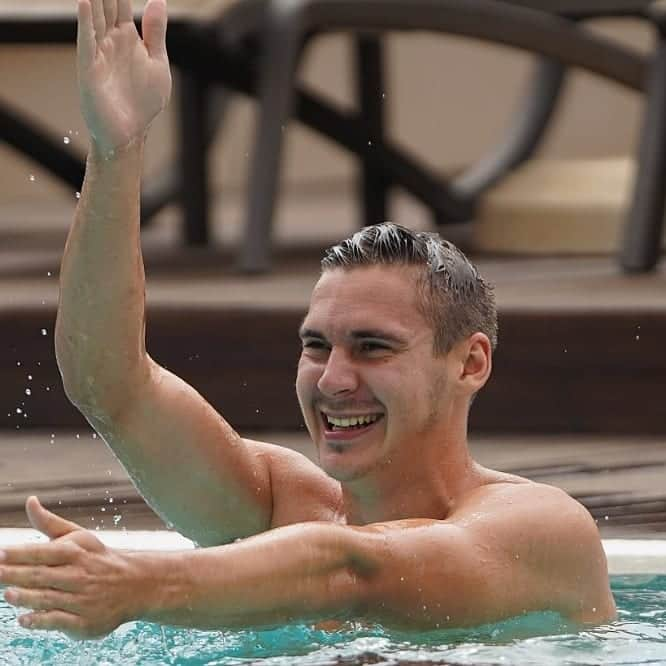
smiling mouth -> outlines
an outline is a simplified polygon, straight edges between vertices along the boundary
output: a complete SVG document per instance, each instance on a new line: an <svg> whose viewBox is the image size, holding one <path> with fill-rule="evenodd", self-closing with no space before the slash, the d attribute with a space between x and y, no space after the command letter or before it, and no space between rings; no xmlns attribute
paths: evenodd
<svg viewBox="0 0 666 666"><path fill-rule="evenodd" d="M368 430L385 416L382 414L374 414L340 417L336 417L325 414L321 412L323 423L327 434L359 434L364 431Z"/></svg>

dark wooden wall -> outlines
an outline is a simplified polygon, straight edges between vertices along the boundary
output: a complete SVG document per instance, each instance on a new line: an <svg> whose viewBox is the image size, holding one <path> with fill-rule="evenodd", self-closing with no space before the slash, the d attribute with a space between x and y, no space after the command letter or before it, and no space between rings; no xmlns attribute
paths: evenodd
<svg viewBox="0 0 666 666"><path fill-rule="evenodd" d="M490 383L480 394L471 414L471 427L477 431L565 433L666 434L666 312L617 311L597 312L536 311L532 309L500 312L500 344L494 359L494 371ZM235 309L222 311L172 307L148 308L147 347L154 359L188 381L239 430L298 429L302 427L294 386L299 343L296 333L304 312L290 309ZM0 311L0 428L77 427L86 423L64 396L53 349L54 311L18 309Z"/></svg>

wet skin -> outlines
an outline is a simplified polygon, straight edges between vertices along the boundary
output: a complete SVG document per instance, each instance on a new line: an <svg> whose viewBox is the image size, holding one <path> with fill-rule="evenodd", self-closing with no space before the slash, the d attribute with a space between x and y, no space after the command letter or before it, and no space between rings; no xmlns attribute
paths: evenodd
<svg viewBox="0 0 666 666"><path fill-rule="evenodd" d="M418 272L413 268L369 267L325 272L313 291L309 310L300 330L303 348L298 368L296 388L301 407L323 471L341 482L348 506L347 517L353 523L418 515L444 519L451 503L459 494L491 478L468 457L466 446L467 408L469 393L483 386L490 372L490 345L485 335L478 334L446 355L434 355L434 332L417 305L415 291ZM360 429L348 431L330 426L326 416L346 417L372 414L378 420Z"/></svg>
<svg viewBox="0 0 666 666"><path fill-rule="evenodd" d="M77 638L103 635L134 618L209 629L343 618L416 629L479 624L535 610L555 610L574 622L597 624L614 618L615 607L609 590L605 559L596 527L586 510L559 490L485 469L470 459L466 438L469 398L484 385L490 373L490 347L487 337L479 332L462 341L444 356L434 356L432 333L413 300L414 275L405 269L370 268L327 272L318 283L301 330L303 345L297 380L298 396L323 468L319 470L296 453L244 439L244 456L255 450L269 462L273 506L270 530L239 543L180 553L128 553L104 547L91 533L45 510L33 497L27 508L32 524L53 539L49 544L7 547L0 569L0 582L13 586L4 593L8 603L32 609L19 620L30 628L62 630ZM340 431L323 419L322 412L330 419L372 415L380 418L355 432Z"/></svg>
<svg viewBox="0 0 666 666"><path fill-rule="evenodd" d="M25 627L63 631L78 639L104 635L125 621L140 619L200 628L263 626L341 618L419 629L479 624L534 610L551 609L576 622L598 624L613 619L615 611L598 530L588 512L561 490L485 469L472 460L467 449L467 419L471 397L487 383L491 369L491 346L484 333L473 333L442 356L433 354L433 333L415 302L413 269L381 267L326 272L316 286L301 332L304 347L298 367L297 394L322 466L290 449L241 437L195 389L153 360L145 350L145 281L139 243L139 200L143 145L150 124L169 98L170 79L165 40L167 19L164 0L147 0L141 40L134 27L130 0L79 0L79 77L83 113L92 135L85 182L61 266L55 352L68 396L116 454L149 504L179 531L205 547L178 553L127 552L106 547L90 532L50 512L31 497L26 507L30 523L52 541L8 547L0 556L0 578L8 603L28 609L19 619ZM329 421L360 416L372 421L354 433Z"/></svg>

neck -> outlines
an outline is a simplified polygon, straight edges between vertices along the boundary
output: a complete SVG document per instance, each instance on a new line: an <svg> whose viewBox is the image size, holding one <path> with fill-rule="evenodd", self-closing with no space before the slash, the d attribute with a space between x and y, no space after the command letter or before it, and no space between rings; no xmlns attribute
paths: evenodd
<svg viewBox="0 0 666 666"><path fill-rule="evenodd" d="M412 450L408 460L394 458L364 477L345 483L342 488L346 515L349 524L359 525L413 518L427 518L443 520L454 510L459 498L472 487L478 485L480 477L479 469L470 456L465 438L457 442L451 441L420 450L416 456Z"/></svg>

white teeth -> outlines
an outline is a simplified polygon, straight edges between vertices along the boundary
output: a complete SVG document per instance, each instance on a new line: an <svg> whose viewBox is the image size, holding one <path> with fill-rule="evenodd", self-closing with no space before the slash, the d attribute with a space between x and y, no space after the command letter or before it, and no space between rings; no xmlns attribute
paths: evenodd
<svg viewBox="0 0 666 666"><path fill-rule="evenodd" d="M378 419L379 415L365 415L363 416L355 416L347 418L341 418L329 416L326 416L327 422L331 425L339 427L350 427L352 426L369 424L374 422Z"/></svg>

